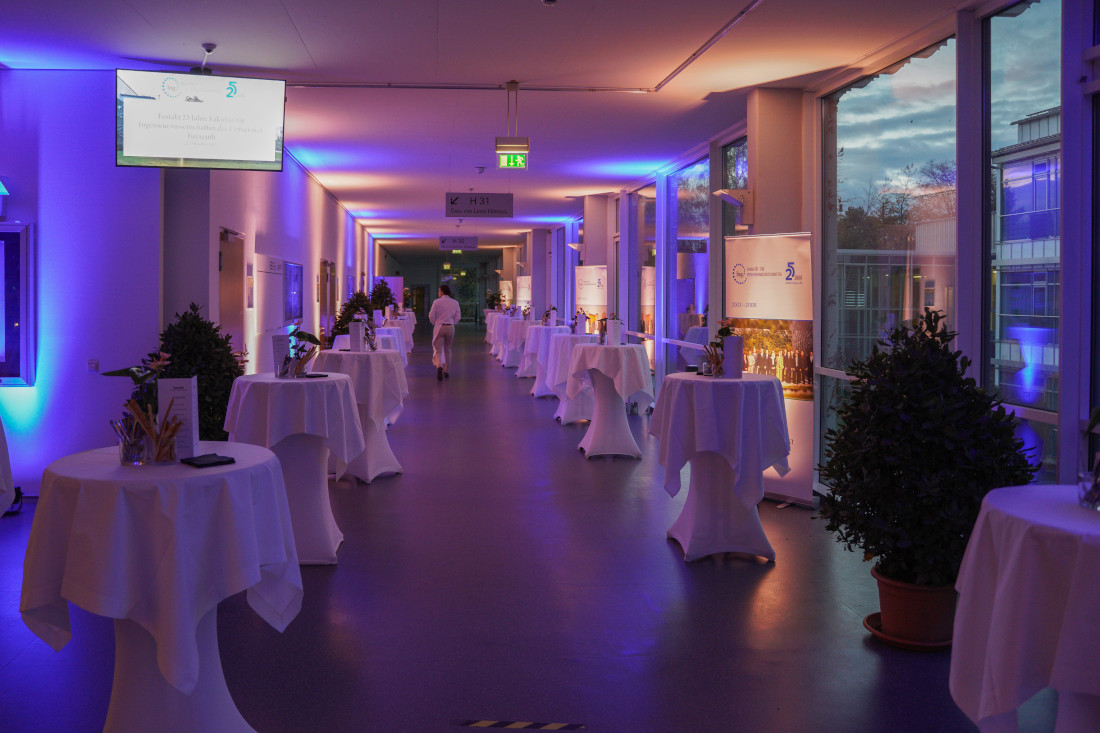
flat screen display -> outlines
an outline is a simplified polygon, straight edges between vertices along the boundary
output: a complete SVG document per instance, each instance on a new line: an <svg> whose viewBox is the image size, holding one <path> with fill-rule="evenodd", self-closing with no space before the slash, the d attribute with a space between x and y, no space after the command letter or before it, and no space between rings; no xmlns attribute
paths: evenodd
<svg viewBox="0 0 1100 733"><path fill-rule="evenodd" d="M164 72L117 69L116 74L116 164L120 166L228 169L282 171L285 81Z"/></svg>

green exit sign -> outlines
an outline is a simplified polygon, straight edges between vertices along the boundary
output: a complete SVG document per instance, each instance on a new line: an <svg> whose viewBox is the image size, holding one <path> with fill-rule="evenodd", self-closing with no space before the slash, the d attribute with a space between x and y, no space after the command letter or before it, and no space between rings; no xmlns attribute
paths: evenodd
<svg viewBox="0 0 1100 733"><path fill-rule="evenodd" d="M498 153L498 168L521 168L526 169L528 153Z"/></svg>

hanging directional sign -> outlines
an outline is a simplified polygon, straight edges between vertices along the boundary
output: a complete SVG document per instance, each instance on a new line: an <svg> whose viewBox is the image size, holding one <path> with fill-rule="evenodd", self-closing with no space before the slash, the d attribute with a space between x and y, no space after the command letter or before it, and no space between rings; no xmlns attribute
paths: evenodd
<svg viewBox="0 0 1100 733"><path fill-rule="evenodd" d="M527 166L527 153L497 153L498 159L498 168L506 168L525 169Z"/></svg>
<svg viewBox="0 0 1100 733"><path fill-rule="evenodd" d="M511 218L513 214L513 195L509 193L463 193L447 192L445 200L446 217L490 217Z"/></svg>
<svg viewBox="0 0 1100 733"><path fill-rule="evenodd" d="M439 246L440 250L462 251L468 251L477 250L478 246L478 237L472 236L441 236L439 239Z"/></svg>

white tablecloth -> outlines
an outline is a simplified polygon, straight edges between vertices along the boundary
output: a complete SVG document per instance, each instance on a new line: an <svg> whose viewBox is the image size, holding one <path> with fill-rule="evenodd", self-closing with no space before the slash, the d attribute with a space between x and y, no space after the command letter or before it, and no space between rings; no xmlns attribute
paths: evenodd
<svg viewBox="0 0 1100 733"><path fill-rule="evenodd" d="M400 354L403 364L407 367L408 359L403 329L395 327L381 327L376 329L376 344L377 348L397 350ZM335 336L332 350L339 351L350 351L350 335L344 334Z"/></svg>
<svg viewBox="0 0 1100 733"><path fill-rule="evenodd" d="M341 476L347 464L364 452L366 445L351 377L335 372L324 378L277 379L272 373L241 376L234 381L224 426L232 440L270 447L281 460L292 515L299 558L303 564L330 564L336 562L336 551L343 537L332 515L328 492L327 474L330 455L336 458L336 473Z"/></svg>
<svg viewBox="0 0 1100 733"><path fill-rule="evenodd" d="M496 319L493 325L492 338L492 346L490 353L498 358L498 360L502 358L505 343L508 331L508 324L512 321L517 319L507 315L500 314Z"/></svg>
<svg viewBox="0 0 1100 733"><path fill-rule="evenodd" d="M956 584L959 594L954 627L949 689L958 706L985 731L1015 729L1015 709L1041 689L1052 687L1060 692L1056 731L1100 731L1100 514L1077 506L1075 486L1033 485L992 490L985 498L967 548Z"/></svg>
<svg viewBox="0 0 1100 733"><path fill-rule="evenodd" d="M520 366L516 376L535 376L535 383L532 388L532 395L536 397L551 396L553 392L546 383L546 370L551 337L558 334L569 334L569 327L562 325L558 326L550 325L544 326L537 324L528 328Z"/></svg>
<svg viewBox="0 0 1100 733"><path fill-rule="evenodd" d="M412 350L412 344L411 340L406 340L405 335L405 329L398 327L383 326L376 329L376 333L380 342L377 345L381 348L393 348L397 350L401 353L404 365L407 365L407 353ZM386 343L382 340L387 339L392 339L393 344Z"/></svg>
<svg viewBox="0 0 1100 733"><path fill-rule="evenodd" d="M681 340L706 346L709 342L709 329L704 326L693 326L688 329L686 334ZM687 364L702 364L705 360L705 355L703 349L696 349L688 347L680 347L678 350L679 357Z"/></svg>
<svg viewBox="0 0 1100 733"><path fill-rule="evenodd" d="M552 335L547 353L546 380L547 385L559 400L559 405L554 417L564 425L583 420L591 420L593 413L594 401L590 384L582 384L582 392L575 397L571 397L566 393L569 379L569 367L573 349L578 345L597 342L598 336L594 334L578 334L566 333Z"/></svg>
<svg viewBox="0 0 1100 733"><path fill-rule="evenodd" d="M402 329L404 336L407 350L411 351L414 344L413 335L415 327L415 322L412 317L405 315L386 320L383 327L388 328L396 327Z"/></svg>
<svg viewBox="0 0 1100 733"><path fill-rule="evenodd" d="M590 344L577 344L573 349L568 369L567 395L572 398L580 394L589 378L588 369L595 369L611 378L618 394L626 402L643 402L647 405L653 400L653 383L646 352L642 344L604 345Z"/></svg>
<svg viewBox="0 0 1100 733"><path fill-rule="evenodd" d="M59 459L46 467L26 553L20 610L27 627L58 651L71 639L68 601L98 615L134 621L155 640L156 667L173 688L191 694L203 676L220 672L220 660L201 657L196 629L221 600L247 589L248 604L272 626L281 632L301 609L302 585L280 465L269 449L244 444L200 442L198 452L234 456L235 464L199 469L186 465L144 466L120 465L117 447L94 450ZM146 720L147 729L157 729L164 721ZM111 716L125 715L116 709L113 697ZM116 688L129 682L116 675Z"/></svg>
<svg viewBox="0 0 1100 733"><path fill-rule="evenodd" d="M567 394L574 398L581 393L585 383L592 383L594 404L592 420L579 446L589 458L599 455L627 455L640 458L641 452L629 428L623 402L638 401L648 405L653 399L652 379L648 364L648 357L643 346L639 344L615 345L581 344L574 347L570 360Z"/></svg>
<svg viewBox="0 0 1100 733"><path fill-rule="evenodd" d="M4 428L2 423L0 423L0 515L2 515L11 505L14 500L14 484L10 464L9 455Z"/></svg>
<svg viewBox="0 0 1100 733"><path fill-rule="evenodd" d="M337 372L351 376L367 449L349 463L346 472L368 482L383 473L399 473L403 470L390 448L386 434L386 424L396 422L409 391L400 352L380 349L373 352L353 352L321 351L313 364L313 372Z"/></svg>
<svg viewBox="0 0 1100 733"><path fill-rule="evenodd" d="M691 485L683 513L668 533L680 542L688 560L718 552L749 552L774 560L774 553L760 525L756 507L763 497L763 471L772 466L782 476L790 471L787 461L790 447L781 382L773 377L747 374L741 379L704 377L698 374L678 373L666 375L650 420L649 432L660 440L659 461L664 468L664 488L673 497L681 490L680 471L691 460Z"/></svg>
<svg viewBox="0 0 1100 733"><path fill-rule="evenodd" d="M502 366L510 368L519 366L522 357L527 331L535 325L534 321L518 318L509 320L501 354L501 360Z"/></svg>
<svg viewBox="0 0 1100 733"><path fill-rule="evenodd" d="M495 330L494 330L497 322L502 314L498 311L484 311L486 330L485 342L492 344L494 340Z"/></svg>

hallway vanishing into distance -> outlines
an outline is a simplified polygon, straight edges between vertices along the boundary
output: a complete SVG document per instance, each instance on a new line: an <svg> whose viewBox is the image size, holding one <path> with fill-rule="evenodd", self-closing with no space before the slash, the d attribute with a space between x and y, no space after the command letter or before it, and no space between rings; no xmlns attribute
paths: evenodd
<svg viewBox="0 0 1100 733"><path fill-rule="evenodd" d="M915 653L884 646L863 629L861 619L879 607L874 583L860 557L844 551L806 509L762 503L760 517L778 557L774 564L741 556L716 556L688 564L665 532L682 507L686 490L673 499L661 488L656 446L644 414L628 418L645 457L586 460L576 447L585 429L580 425L562 427L552 419L556 400L530 397L531 379L518 379L490 356L483 329L461 325L450 380L437 383L423 322L407 371L411 394L389 440L405 472L366 484L331 483L332 508L346 537L336 566L303 566L304 608L281 635L248 608L242 593L222 603L217 621L227 683L242 714L259 731L459 731L456 721L501 720L583 724L587 730L623 732L912 732L976 730L952 702L947 687L950 652ZM32 503L21 514L0 519L0 622L6 630L0 637L0 727L9 733L98 731L105 717L113 676L113 622L73 608L73 640L58 654L24 627L17 613L23 554L33 515ZM1021 710L1021 730L1051 730L1055 701L1046 692Z"/></svg>

